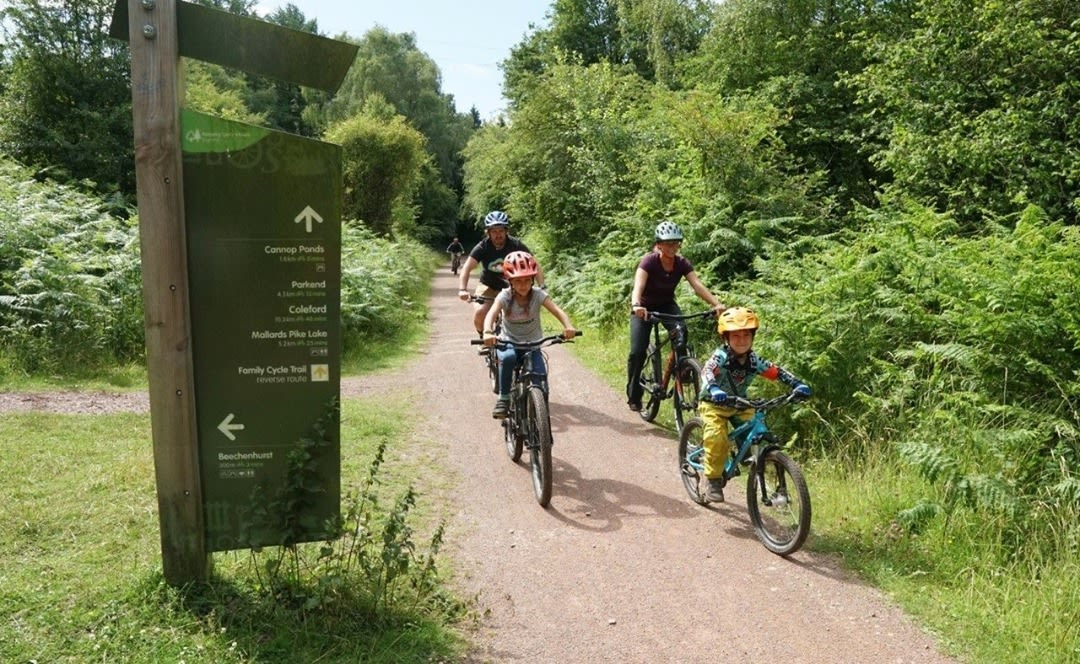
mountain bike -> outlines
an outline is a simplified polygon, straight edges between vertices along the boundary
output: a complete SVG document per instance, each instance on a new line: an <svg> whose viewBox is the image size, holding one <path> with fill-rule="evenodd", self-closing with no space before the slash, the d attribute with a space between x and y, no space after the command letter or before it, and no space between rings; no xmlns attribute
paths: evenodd
<svg viewBox="0 0 1080 664"><path fill-rule="evenodd" d="M452 274L457 275L462 263L463 252L452 252L452 263L451 267L452 271Z"/></svg>
<svg viewBox="0 0 1080 664"><path fill-rule="evenodd" d="M552 335L531 343L512 343L500 340L494 346L501 349L512 347L519 351L531 351L522 353L514 369L508 416L502 420L506 450L512 461L518 462L525 448L529 449L531 479L536 500L543 508L549 504L552 492L552 448L553 442L548 405L548 377L534 372L532 351L537 351L549 345L571 342L560 335ZM472 340L472 344L481 344L483 340ZM493 362L497 367L496 355L492 353ZM545 356L545 360L550 372L550 363ZM579 330L575 336L583 334Z"/></svg>
<svg viewBox="0 0 1080 664"><path fill-rule="evenodd" d="M489 379L493 393L498 393L498 372L496 360L490 348L485 347L477 352L483 359L484 363L489 375ZM469 297L469 302L482 304L488 302L493 301L494 297L486 297L477 295L473 295ZM501 317L496 321L494 332L497 336L501 330ZM472 341L473 345L478 345L482 344L482 339Z"/></svg>
<svg viewBox="0 0 1080 664"><path fill-rule="evenodd" d="M683 325L677 325L670 333L661 323L665 321L681 322L716 315L711 310L693 314L675 315L651 311L647 312L646 320L653 323L652 330L653 339L648 348L640 379L645 399L639 414L643 420L650 422L657 416L662 400L672 398L676 426L677 430L684 426L685 414L696 410L699 398L701 365L694 356L688 340L688 329Z"/></svg>
<svg viewBox="0 0 1080 664"><path fill-rule="evenodd" d="M765 419L769 411L795 402L799 398L792 393L765 400L760 399L748 400L733 395L723 404L740 409L754 409L753 415L745 420L732 419L733 429L728 433L733 447L725 466L724 477L726 481L740 474L740 465L748 468L746 495L749 517L762 544L771 552L784 556L792 554L803 545L809 533L811 521L811 505L809 491L801 469L791 458L781 451L782 443L767 427ZM703 422L700 417L694 417L687 422L680 432L678 455L680 475L684 486L691 499L700 504L706 504L705 489L708 483L703 473L704 449L702 445Z"/></svg>

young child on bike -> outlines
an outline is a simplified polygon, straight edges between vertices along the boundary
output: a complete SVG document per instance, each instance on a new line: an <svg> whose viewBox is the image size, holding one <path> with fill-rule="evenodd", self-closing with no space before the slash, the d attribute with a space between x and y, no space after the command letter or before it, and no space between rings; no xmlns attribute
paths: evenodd
<svg viewBox="0 0 1080 664"><path fill-rule="evenodd" d="M546 291L534 285L534 281L540 270L538 263L529 252L516 251L506 255L502 263L503 274L511 286L499 292L485 318L483 337L485 346L493 347L497 339L493 331L499 316L503 316L501 333L497 340L513 343L530 343L539 341L544 337L540 316L541 306L552 313L564 327L563 337L570 340L577 334L568 316L552 299ZM519 352L512 345L497 351L499 367L499 397L492 413L493 418L500 419L507 417L514 369L519 358ZM539 374L546 375L546 367L541 350L533 352L533 368Z"/></svg>
<svg viewBox="0 0 1080 664"><path fill-rule="evenodd" d="M717 328L724 341L724 345L716 349L703 366L701 376L701 402L698 410L703 423L704 472L708 482L706 497L710 502L724 502L723 490L726 481L723 475L731 444L728 435L729 419L733 416L749 412L729 405L729 396L747 397L747 390L754 377L761 376L772 381L779 380L793 389L799 399L809 398L811 391L809 387L789 372L756 354L751 347L760 322L757 315L748 308L734 307L726 310L719 316Z"/></svg>

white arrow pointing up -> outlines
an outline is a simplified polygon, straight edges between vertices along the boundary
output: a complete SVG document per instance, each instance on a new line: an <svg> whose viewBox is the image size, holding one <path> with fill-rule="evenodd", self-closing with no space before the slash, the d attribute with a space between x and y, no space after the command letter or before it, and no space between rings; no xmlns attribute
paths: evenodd
<svg viewBox="0 0 1080 664"><path fill-rule="evenodd" d="M235 415L233 413L229 413L217 427L230 441L236 440L236 436L231 432L235 430L244 430L245 426L242 424L233 424L231 423Z"/></svg>
<svg viewBox="0 0 1080 664"><path fill-rule="evenodd" d="M305 223L305 228L307 233L312 233L312 222L323 223L323 218L310 206L306 206L294 219L294 223Z"/></svg>

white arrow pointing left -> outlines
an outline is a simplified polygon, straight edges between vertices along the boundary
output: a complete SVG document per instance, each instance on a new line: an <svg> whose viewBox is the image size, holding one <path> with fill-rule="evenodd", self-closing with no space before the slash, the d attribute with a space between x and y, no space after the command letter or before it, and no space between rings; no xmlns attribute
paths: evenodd
<svg viewBox="0 0 1080 664"><path fill-rule="evenodd" d="M235 415L233 413L229 413L217 427L230 441L236 440L236 436L231 432L235 431L242 430L246 427L242 424L233 424L231 423Z"/></svg>

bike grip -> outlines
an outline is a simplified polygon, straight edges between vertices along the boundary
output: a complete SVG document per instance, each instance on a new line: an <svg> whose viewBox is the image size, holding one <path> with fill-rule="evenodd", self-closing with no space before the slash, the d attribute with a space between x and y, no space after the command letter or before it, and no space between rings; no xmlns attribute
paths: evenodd
<svg viewBox="0 0 1080 664"><path fill-rule="evenodd" d="M471 345L483 345L484 341L483 339L471 339L470 342Z"/></svg>

